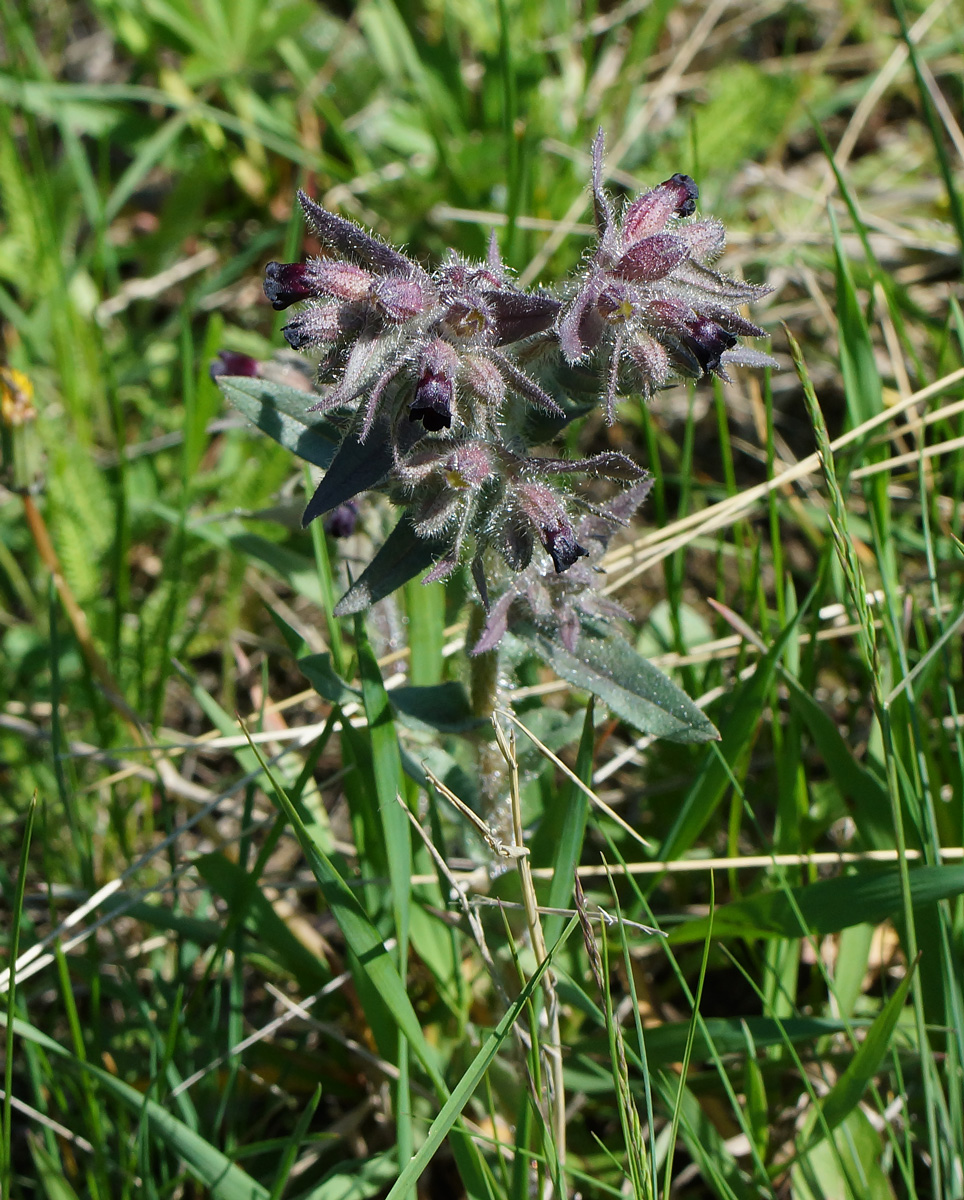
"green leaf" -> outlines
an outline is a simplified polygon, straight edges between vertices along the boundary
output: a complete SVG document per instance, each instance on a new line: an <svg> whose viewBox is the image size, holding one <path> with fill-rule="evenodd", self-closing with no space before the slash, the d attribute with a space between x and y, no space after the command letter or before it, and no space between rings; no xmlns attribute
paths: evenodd
<svg viewBox="0 0 964 1200"><path fill-rule="evenodd" d="M660 857L667 862L677 858L692 846L731 785L733 773L741 759L748 753L759 726L776 668L802 612L802 607L794 620L785 628L769 651L760 659L752 676L738 687L728 700L726 720L722 721L721 743L718 753L709 753L700 772L686 796L660 851Z"/></svg>
<svg viewBox="0 0 964 1200"><path fill-rule="evenodd" d="M297 664L299 668L322 698L333 704L341 705L359 700L359 693L348 685L334 669L329 651L316 654L310 654L299 658Z"/></svg>
<svg viewBox="0 0 964 1200"><path fill-rule="evenodd" d="M881 1009L850 1062L820 1105L820 1116L815 1125L813 1137L808 1144L807 1150L832 1132L856 1107L890 1049L893 1034L904 1007L917 964L916 960Z"/></svg>
<svg viewBox="0 0 964 1200"><path fill-rule="evenodd" d="M226 901L233 915L239 916L245 928L262 943L264 950L296 978L305 993L313 993L330 980L332 974L324 965L291 931L249 875L238 865L215 851L197 858L195 868L212 890Z"/></svg>
<svg viewBox="0 0 964 1200"><path fill-rule="evenodd" d="M706 1018L695 1030L691 1055L693 1061L707 1061L712 1057L711 1046L720 1055L745 1054L747 1049L746 1032L748 1031L756 1048L761 1049L793 1043L813 1041L843 1032L848 1027L845 1021L835 1018L790 1018L780 1021L765 1017ZM690 1021L663 1024L645 1031L646 1060L651 1069L670 1065L681 1061L688 1037ZM573 1048L572 1066L574 1077L584 1066L586 1057L604 1053L608 1044L605 1034L600 1033L578 1041ZM632 1061L635 1052L627 1045L627 1054Z"/></svg>
<svg viewBox="0 0 964 1200"><path fill-rule="evenodd" d="M518 997L483 1044L429 1129L427 1137L411 1160L407 1163L385 1200L397 1200L413 1187L479 1085L500 1047L524 1012L528 1002L538 986L556 951L566 940L579 921L574 916L559 940L552 948L530 977Z"/></svg>
<svg viewBox="0 0 964 1200"><path fill-rule="evenodd" d="M393 467L392 442L385 424L381 423L371 430L366 440L362 443L354 433L345 436L323 478L318 485L305 510L302 520L304 526L360 493L380 483Z"/></svg>
<svg viewBox="0 0 964 1200"><path fill-rule="evenodd" d="M382 1191L398 1175L397 1155L392 1151L374 1155L368 1158L343 1162L328 1172L317 1186L301 1197L301 1200L365 1200Z"/></svg>
<svg viewBox="0 0 964 1200"><path fill-rule="evenodd" d="M860 923L879 923L902 910L900 871L896 867L882 870L872 869L795 888L791 892L773 891L736 901L717 909L713 921L714 933L720 937L798 937L809 934L822 935L836 932ZM964 890L964 865L929 865L911 869L909 873L912 905L916 907L961 894ZM668 933L670 943L683 943L700 940L705 936L708 918L701 917L684 923Z"/></svg>
<svg viewBox="0 0 964 1200"><path fill-rule="evenodd" d="M467 693L461 683L452 681L428 686L405 686L394 689L388 694L392 705L403 720L414 725L443 732L461 732L487 723L479 720L472 712Z"/></svg>
<svg viewBox="0 0 964 1200"><path fill-rule="evenodd" d="M223 1153L157 1103L107 1071L88 1062L82 1062L58 1043L25 1021L18 1019L12 1024L17 1037L29 1040L55 1056L72 1071L89 1075L130 1110L136 1119L144 1120L151 1134L161 1139L183 1162L195 1179L208 1188L214 1200L268 1200L269 1193Z"/></svg>
<svg viewBox="0 0 964 1200"><path fill-rule="evenodd" d="M707 717L671 680L635 651L632 646L617 634L602 635L584 628L573 653L544 631L532 624L513 625L512 633L548 664L557 674L575 687L592 693L605 702L613 713L643 732L674 741L688 743L715 740L720 736Z"/></svg>
<svg viewBox="0 0 964 1200"><path fill-rule="evenodd" d="M267 435L299 457L321 468L328 468L335 457L342 435L332 423L319 415L306 412L313 399L313 394L264 379L239 376L223 376L216 380L227 401Z"/></svg>
<svg viewBox="0 0 964 1200"><path fill-rule="evenodd" d="M289 821L334 918L339 926L359 971L364 973L368 988L392 1015L399 1031L405 1038L429 1077L438 1095L448 1105L450 1095L440 1069L437 1052L426 1040L406 987L381 937L349 886L328 856L311 835L300 802L296 804L276 783L272 793ZM452 1147L466 1191L475 1200L488 1194L479 1154L466 1134L452 1139Z"/></svg>
<svg viewBox="0 0 964 1200"><path fill-rule="evenodd" d="M408 515L404 514L366 569L344 595L333 611L339 617L356 614L365 610L379 600L390 594L434 563L448 547L448 543L440 539L421 538L415 532Z"/></svg>

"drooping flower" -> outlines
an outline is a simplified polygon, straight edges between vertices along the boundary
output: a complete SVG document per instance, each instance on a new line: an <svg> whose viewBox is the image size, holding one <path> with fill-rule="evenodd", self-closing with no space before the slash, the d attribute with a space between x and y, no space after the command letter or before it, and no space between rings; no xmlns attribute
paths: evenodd
<svg viewBox="0 0 964 1200"><path fill-rule="evenodd" d="M604 142L601 129L593 142L593 207L599 241L557 324L561 348L570 364L590 357L601 360L606 380L603 391L609 423L613 423L616 398L621 392L635 388L648 397L678 376L714 374L725 380L727 363L776 367L776 361L762 352L738 345L738 336L762 336L765 332L740 314L738 306L766 295L770 289L726 277L711 268L726 244L723 225L713 218L693 218L699 188L688 175L677 174L630 202L618 221L602 183Z"/></svg>
<svg viewBox="0 0 964 1200"><path fill-rule="evenodd" d="M500 642L515 618L528 619L558 635L563 645L571 652L575 651L584 618L606 622L617 618L630 619L624 608L603 595L599 589L600 562L613 535L624 527L651 490L653 479L648 473L641 472L634 484L602 508L588 511L577 521L573 533L581 552L564 572L547 570L544 564L534 560L512 578L498 600L489 607L482 635L471 651L476 655L491 650Z"/></svg>

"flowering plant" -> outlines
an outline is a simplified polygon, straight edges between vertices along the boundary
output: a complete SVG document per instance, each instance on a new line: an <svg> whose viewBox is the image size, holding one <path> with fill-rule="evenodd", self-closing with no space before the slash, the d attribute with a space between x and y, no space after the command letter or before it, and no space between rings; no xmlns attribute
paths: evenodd
<svg viewBox="0 0 964 1200"><path fill-rule="evenodd" d="M557 291L520 289L502 262L493 235L486 262L468 262L453 251L432 274L399 250L298 193L306 221L322 246L322 257L304 262L267 264L263 291L276 310L297 309L282 331L291 348L318 353L317 394L312 404L271 381L257 363L239 371L239 356L226 356L216 369L228 398L282 443L327 470L303 515L305 524L350 502L362 491L377 487L404 511L399 525L335 610L340 615L360 611L427 568L424 582L444 579L461 564L469 564L483 612L470 647L475 655L493 651L509 632L522 637L570 681L605 696L612 708L649 731L690 740L715 735L711 725L674 685L637 657L611 625L623 611L594 588L605 546L648 494L651 477L627 456L612 451L572 461L533 452L599 399L612 425L619 395L652 393L681 378L726 377L727 364L775 365L770 357L737 341L764 333L738 310L769 289L725 277L712 268L726 240L720 221L695 216L698 189L692 179L679 173L631 201L618 218L603 185L603 136L600 130L592 147L592 196L598 243L575 277ZM616 481L626 489L601 507L564 484L581 474ZM612 655L613 637L626 649ZM253 374L258 387L236 378Z"/></svg>

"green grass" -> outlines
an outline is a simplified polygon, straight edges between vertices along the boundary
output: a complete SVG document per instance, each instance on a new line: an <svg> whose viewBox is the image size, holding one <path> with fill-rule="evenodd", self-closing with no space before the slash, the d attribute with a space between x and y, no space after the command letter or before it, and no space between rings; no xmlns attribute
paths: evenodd
<svg viewBox="0 0 964 1200"><path fill-rule="evenodd" d="M369 0L353 9L289 0L92 0L90 4L0 3L0 351L32 383L44 473L30 497L0 486L0 864L4 915L4 1089L0 1181L3 1197L435 1197L517 1200L533 1195L853 1198L964 1197L964 735L961 724L964 519L961 86L964 46L953 6L732 9L658 2L642 8ZM645 739L521 652L500 693L499 732L459 728L451 694L398 691L467 681L465 581L405 588L362 618L335 620L332 608L392 525L377 497L348 543L299 527L308 481L302 463L225 408L207 366L222 346L268 359L281 342L259 285L265 261L301 254L297 186L429 262L448 245L479 256L494 224L507 260L523 278L559 279L586 251L588 148L598 124L608 133L610 186L628 191L686 170L732 235L723 267L776 288L757 313L785 370L622 405L614 431L594 413L577 430L580 453L618 445L658 473L650 504L610 558L606 586L634 615L629 638L705 708L722 740L695 746Z"/></svg>

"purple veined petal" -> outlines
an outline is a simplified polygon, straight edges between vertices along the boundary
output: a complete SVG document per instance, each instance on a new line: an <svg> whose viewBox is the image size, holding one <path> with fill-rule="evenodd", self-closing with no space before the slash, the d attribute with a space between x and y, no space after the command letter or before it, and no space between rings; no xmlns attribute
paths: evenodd
<svg viewBox="0 0 964 1200"><path fill-rule="evenodd" d="M544 547L552 559L556 573L561 574L570 568L579 558L588 556L588 551L578 544L572 525L566 522L540 529L540 537Z"/></svg>
<svg viewBox="0 0 964 1200"><path fill-rule="evenodd" d="M673 234L659 233L635 242L618 261L613 268L614 273L634 282L647 283L664 278L689 256L690 251L683 239Z"/></svg>
<svg viewBox="0 0 964 1200"><path fill-rule="evenodd" d="M380 273L392 273L405 276L417 270L415 264L403 254L352 222L326 210L300 190L297 194L308 225L326 248L334 253L354 258L363 266Z"/></svg>
<svg viewBox="0 0 964 1200"><path fill-rule="evenodd" d="M721 373L721 357L724 352L733 348L736 344L736 336L728 332L711 319L698 316L696 320L690 323L686 332L682 335L684 343L696 357L704 373Z"/></svg>
<svg viewBox="0 0 964 1200"><path fill-rule="evenodd" d="M428 432L435 432L451 428L453 417L453 391L451 383L434 376L425 376L417 386L415 395L409 406L408 414L411 422L419 421Z"/></svg>
<svg viewBox="0 0 964 1200"><path fill-rule="evenodd" d="M454 410L455 390L455 381L459 366L459 357L454 348L442 338L435 338L424 347L420 355L414 395L409 407L409 421L420 421L429 433L451 428Z"/></svg>
<svg viewBox="0 0 964 1200"><path fill-rule="evenodd" d="M625 243L629 245L641 239L661 232L672 217L685 217L694 213L699 191L691 176L676 174L655 188L640 195L625 210L622 220L622 232Z"/></svg>

